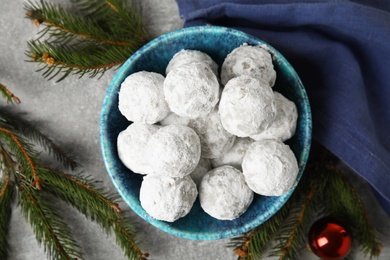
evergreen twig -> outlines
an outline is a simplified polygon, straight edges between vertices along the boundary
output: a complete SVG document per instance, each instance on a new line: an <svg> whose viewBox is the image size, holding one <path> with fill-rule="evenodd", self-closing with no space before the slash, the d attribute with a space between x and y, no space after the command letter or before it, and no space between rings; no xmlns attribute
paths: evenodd
<svg viewBox="0 0 390 260"><path fill-rule="evenodd" d="M299 259L299 254L301 249L305 248L307 241L307 234L311 225L317 216L331 216L345 220L349 225L358 243L354 243L353 252L360 245L362 251L365 256L370 258L379 256L381 251L382 245L377 238L377 232L371 224L363 203L356 190L344 175L334 162L335 157L328 152L325 148L319 147L321 153L317 153L317 156L311 159L295 191L280 211L260 226L248 232L245 236L233 239L231 245L235 247L234 251L238 256L240 260L261 259L265 248L270 241L270 236L278 236L278 242L271 252L271 255L280 257L278 259ZM272 229L272 222L277 223L278 229L276 232ZM285 206L290 209L285 214ZM346 259L352 259L351 253ZM280 218L284 214L289 216ZM261 234L265 229L264 234Z"/></svg>
<svg viewBox="0 0 390 260"><path fill-rule="evenodd" d="M230 244L231 247L235 247L234 252L238 255L240 260L260 259L263 255L265 251L267 246L273 239L275 234L279 229L281 225L288 215L290 206L288 201L274 216L261 225L255 228L243 235L233 238Z"/></svg>
<svg viewBox="0 0 390 260"><path fill-rule="evenodd" d="M115 234L118 244L129 259L146 259L148 255L142 252L138 247L135 238L135 232L130 223L125 217L118 205L118 195L109 194L98 188L98 182L90 177L85 177L81 174L69 174L58 169L42 165L39 159L40 155L31 141L41 145L44 149L65 167L75 168L78 164L69 157L47 137L24 121L0 109L0 169L1 173L0 186L0 259L7 259L8 246L7 241L10 213L10 204L13 190L17 191L18 202L26 219L30 223L39 244L42 244L49 257L56 259L82 259L82 254L67 225L57 211L45 196L52 195L66 202L77 209L87 217L101 225L107 234Z"/></svg>
<svg viewBox="0 0 390 260"><path fill-rule="evenodd" d="M61 217L52 206L49 205L46 200L42 197L41 193L34 189L28 184L21 182L19 185L19 200L22 211L26 219L30 224L35 234L38 243L44 245L45 250L52 259L66 259L83 258L76 243L72 236L68 226L63 221Z"/></svg>
<svg viewBox="0 0 390 260"><path fill-rule="evenodd" d="M332 215L337 218L345 220L350 225L356 239L359 243L364 256L370 258L380 256L382 245L378 240L376 236L376 231L373 227L367 213L362 200L356 190L349 181L336 166L333 162L329 162L326 166L329 178L325 198L327 201L326 205L329 205L326 210ZM330 193L339 194L336 196L331 196Z"/></svg>
<svg viewBox="0 0 390 260"><path fill-rule="evenodd" d="M8 233L11 214L11 202L13 190L13 184L8 176L4 174L2 179L0 179L0 259L7 259L8 255L8 246L7 239Z"/></svg>
<svg viewBox="0 0 390 260"><path fill-rule="evenodd" d="M14 102L18 104L21 102L19 98L16 96L3 85L0 82L0 91L4 98L6 99L8 103L12 103Z"/></svg>
<svg viewBox="0 0 390 260"><path fill-rule="evenodd" d="M73 158L69 156L57 145L50 139L36 128L28 122L21 118L14 115L8 111L4 108L0 108L0 127L8 128L15 132L18 132L29 140L39 145L47 152L57 161L63 165L66 169L75 170L79 165Z"/></svg>
<svg viewBox="0 0 390 260"><path fill-rule="evenodd" d="M28 42L26 54L30 59L29 61L41 63L41 68L37 71L43 71L43 76L52 79L63 73L58 82L71 74L75 74L81 77L87 74L91 77L102 75L106 70L120 66L125 61L138 49L147 42L147 34L143 26L139 10L133 2L128 6L124 0L74 0L80 12L71 11L59 6L42 1L38 4L30 2L25 3L26 16L39 26L43 26L37 39ZM41 40L44 36L48 36L45 40Z"/></svg>

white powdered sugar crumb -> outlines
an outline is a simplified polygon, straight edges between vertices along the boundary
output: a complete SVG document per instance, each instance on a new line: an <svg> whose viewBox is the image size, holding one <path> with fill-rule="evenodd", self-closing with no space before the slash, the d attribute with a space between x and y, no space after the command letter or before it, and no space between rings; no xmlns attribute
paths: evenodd
<svg viewBox="0 0 390 260"><path fill-rule="evenodd" d="M166 75L173 69L174 69L181 66L193 63L202 63L208 66L213 72L217 77L218 75L218 66L216 63L210 56L203 52L196 50L182 49L184 50L182 50L175 54L168 64L166 68Z"/></svg>
<svg viewBox="0 0 390 260"><path fill-rule="evenodd" d="M287 192L295 186L297 177L299 170L296 158L289 146L277 140L263 140L254 142L248 149L244 157L242 165L244 175L247 184L255 193L266 196L279 196Z"/></svg>
<svg viewBox="0 0 390 260"><path fill-rule="evenodd" d="M219 112L222 124L227 131L240 137L247 137L251 135L257 134L265 130L273 121L276 113L276 109L274 99L274 95L272 89L263 81L244 75L230 80L226 85L222 93L219 105Z"/></svg>
<svg viewBox="0 0 390 260"><path fill-rule="evenodd" d="M170 111L169 107L164 98L163 86L164 82L164 77L160 74L152 72L142 71L140 72L134 73L127 77L121 85L119 96L119 110L129 121L153 124L163 119Z"/></svg>
<svg viewBox="0 0 390 260"><path fill-rule="evenodd" d="M147 175L142 182L140 192L140 199L141 205L149 215L156 219L171 222L183 217L189 213L198 194L196 186L193 180L188 176L181 178L174 178L165 176L153 175Z"/></svg>
<svg viewBox="0 0 390 260"><path fill-rule="evenodd" d="M168 125L158 130L150 139L147 145L147 152L146 156L150 157L152 171L152 174L174 177L183 177L190 174L196 167L199 161L201 153L200 140L194 130L186 126L178 125Z"/></svg>
<svg viewBox="0 0 390 260"><path fill-rule="evenodd" d="M219 158L213 159L211 161L212 165L214 168L225 165L230 165L236 168L241 171L242 169L242 164L243 158L246 152L249 147L254 141L253 139L249 138L243 138L237 137L231 149L229 150L225 153Z"/></svg>
<svg viewBox="0 0 390 260"><path fill-rule="evenodd" d="M197 166L194 171L190 174L190 176L194 181L196 184L198 188L204 175L208 172L213 168L209 159L201 157Z"/></svg>
<svg viewBox="0 0 390 260"><path fill-rule="evenodd" d="M205 175L202 180L199 191L199 197L201 206L205 212L215 218L223 220L232 220L237 218L245 212L251 203L254 195L247 185L241 172L231 166L222 166L212 170Z"/></svg>
<svg viewBox="0 0 390 260"><path fill-rule="evenodd" d="M271 88L275 84L276 76L276 72L274 69L272 61L272 57L268 50L264 48L260 45L254 46L246 45L242 45L231 52L227 56L224 61L222 65L221 72L221 80L224 85L233 78L240 76L245 75L261 79L268 83Z"/></svg>
<svg viewBox="0 0 390 260"><path fill-rule="evenodd" d="M164 90L165 98L171 110L172 111L180 116L186 117L194 119L200 117L204 117L213 110L219 99L219 83L216 76L208 66L202 63L193 63L178 67L170 71L164 82Z"/></svg>
<svg viewBox="0 0 390 260"><path fill-rule="evenodd" d="M145 124L143 123L133 123L124 130L118 135L117 142L117 147L119 159L121 160L124 165L135 173L144 174L148 174L151 170L148 158L145 154L145 149L148 142L151 136L161 128L161 126Z"/></svg>
<svg viewBox="0 0 390 260"><path fill-rule="evenodd" d="M202 117L194 120L190 120L188 126L192 128L196 132L200 139L201 147L201 156L209 159L213 158L217 158L221 156L232 147L235 139L235 136L225 130L221 123L220 117L217 109L215 109L205 117Z"/></svg>
<svg viewBox="0 0 390 260"><path fill-rule="evenodd" d="M250 136L253 140L273 139L277 139L283 141L285 141L292 137L295 133L296 129L298 114L296 105L281 94L275 91L274 92L275 101L276 109L276 115L274 120L269 127L259 134Z"/></svg>

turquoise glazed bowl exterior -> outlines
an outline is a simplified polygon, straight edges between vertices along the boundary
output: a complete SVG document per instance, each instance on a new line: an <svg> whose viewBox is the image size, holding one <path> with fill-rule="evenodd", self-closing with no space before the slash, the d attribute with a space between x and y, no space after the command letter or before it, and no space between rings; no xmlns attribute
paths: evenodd
<svg viewBox="0 0 390 260"><path fill-rule="evenodd" d="M298 109L298 120L296 133L294 137L287 141L297 158L300 171L297 178L298 183L306 164L309 153L311 141L312 124L310 107L306 92L302 83L295 71L286 59L276 50L261 40L237 30L221 27L207 26L191 27L171 32L154 39L136 52L123 64L114 77L107 91L102 108L100 126L100 140L104 161L109 175L119 193L132 210L145 220L156 227L170 234L189 239L200 240L212 240L226 238L241 234L261 224L275 214L289 198L293 190L281 196L270 197L255 195L253 202L245 213L238 218L231 221L215 219L203 211L197 198L190 213L184 217L172 223L157 220L148 215L141 206L139 198L140 188L143 176L133 173L122 164L118 157L117 150L117 135L131 123L121 114L118 108L118 94L121 84L129 74L143 70L155 72L165 75L165 68L173 55L183 49L199 50L206 53L217 62L220 67L225 57L235 48L245 43L252 45L263 44L267 45L273 57L273 61L277 76L276 84L273 89L281 93L296 104Z"/></svg>

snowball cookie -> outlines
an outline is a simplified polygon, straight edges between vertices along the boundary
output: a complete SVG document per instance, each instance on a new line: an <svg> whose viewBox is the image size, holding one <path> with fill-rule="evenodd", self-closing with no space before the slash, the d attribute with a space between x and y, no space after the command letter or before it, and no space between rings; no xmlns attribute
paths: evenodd
<svg viewBox="0 0 390 260"><path fill-rule="evenodd" d="M119 110L129 121L153 124L166 117L170 110L168 105L165 100L163 88L164 78L162 75L153 72L141 71L129 75L121 85L119 93Z"/></svg>
<svg viewBox="0 0 390 260"><path fill-rule="evenodd" d="M230 165L241 171L242 169L241 165L243 160L244 155L248 148L254 141L253 139L246 137L248 138L243 138L237 137L231 149L229 150L219 158L213 159L211 161L213 167L215 168L224 165Z"/></svg>
<svg viewBox="0 0 390 260"><path fill-rule="evenodd" d="M256 193L267 196L279 196L285 193L295 186L296 182L296 178L299 170L296 158L289 146L277 140L264 140L254 142L248 149L243 160L242 167L246 182L251 189Z"/></svg>
<svg viewBox="0 0 390 260"><path fill-rule="evenodd" d="M183 177L190 174L196 167L199 161L201 153L200 142L199 138L193 129L186 126L178 125L169 125L158 130L150 139L147 145L147 154L150 158L152 171L153 174L175 177Z"/></svg>
<svg viewBox="0 0 390 260"><path fill-rule="evenodd" d="M182 117L172 112L171 112L163 119L158 123L162 126L173 125L171 124L183 125L188 126L190 119L188 118Z"/></svg>
<svg viewBox="0 0 390 260"><path fill-rule="evenodd" d="M225 130L221 123L220 117L216 108L211 113L206 116L190 121L188 125L190 127L196 132L200 139L201 147L201 156L209 159L213 158L217 158L221 156L232 147L235 139L235 136Z"/></svg>
<svg viewBox="0 0 390 260"><path fill-rule="evenodd" d="M206 213L215 218L223 220L232 220L238 217L244 213L252 202L254 194L247 185L241 172L231 166L222 166L212 170L205 175L202 180L199 191L199 197L201 206Z"/></svg>
<svg viewBox="0 0 390 260"><path fill-rule="evenodd" d="M276 139L284 141L292 137L295 133L297 122L298 114L296 105L281 94L275 91L274 90L274 94L276 109L276 115L274 120L267 129L260 133L255 135L249 136L255 140L270 139Z"/></svg>
<svg viewBox="0 0 390 260"><path fill-rule="evenodd" d="M161 128L161 126L147 124L134 122L134 123L127 127L126 129L119 133L117 140L117 146L118 154L119 158L125 166L131 170L136 173L142 174L146 174L150 173L151 169L148 160L147 162L148 157L145 154L146 147L149 140L151 136Z"/></svg>
<svg viewBox="0 0 390 260"><path fill-rule="evenodd" d="M164 90L165 98L168 103L171 110L178 115L194 119L200 117L205 116L213 110L219 99L219 84L216 76L208 66L202 63L193 63L178 67L170 71L164 82Z"/></svg>
<svg viewBox="0 0 390 260"><path fill-rule="evenodd" d="M223 63L221 69L221 81L225 86L229 80L238 76L245 75L254 77L260 79L262 79L269 84L270 88L274 85L276 78L276 73L272 62L272 58L269 52L266 48L259 45L255 46L243 45L233 50L234 51L228 54Z"/></svg>
<svg viewBox="0 0 390 260"><path fill-rule="evenodd" d="M218 66L214 60L208 55L207 54L197 50L189 50L184 49L175 54L168 64L166 68L166 75L173 69L179 67L183 65L194 63L203 63L208 66L212 70L215 75L218 75Z"/></svg>
<svg viewBox="0 0 390 260"><path fill-rule="evenodd" d="M272 89L263 81L244 75L230 80L226 85L222 93L219 105L219 112L223 126L227 131L240 137L247 137L251 135L257 134L265 130L273 121L276 113L276 108L274 100L274 95Z"/></svg>
<svg viewBox="0 0 390 260"><path fill-rule="evenodd" d="M174 178L166 176L156 175L148 175L143 178L140 190L140 199L141 205L150 216L156 219L171 222L183 217L189 213L198 194L196 186L193 180L188 176L181 178Z"/></svg>
<svg viewBox="0 0 390 260"><path fill-rule="evenodd" d="M212 166L210 160L206 158L201 157L197 166L193 172L189 175L196 184L198 188L204 175L210 171L211 169L212 171Z"/></svg>

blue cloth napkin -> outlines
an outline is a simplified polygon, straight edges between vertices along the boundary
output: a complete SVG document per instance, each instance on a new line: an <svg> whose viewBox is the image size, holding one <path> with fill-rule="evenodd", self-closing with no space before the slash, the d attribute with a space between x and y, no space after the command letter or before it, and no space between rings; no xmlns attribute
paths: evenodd
<svg viewBox="0 0 390 260"><path fill-rule="evenodd" d="M177 0L181 17L185 20L185 26L210 24L236 28L255 36L276 48L289 60L300 76L307 91L311 104L313 116L313 137L337 156L372 185L386 211L390 216L390 0L367 0L351 1L341 0L325 1L303 0L299 1L289 0L240 0L232 1L210 0Z"/></svg>

